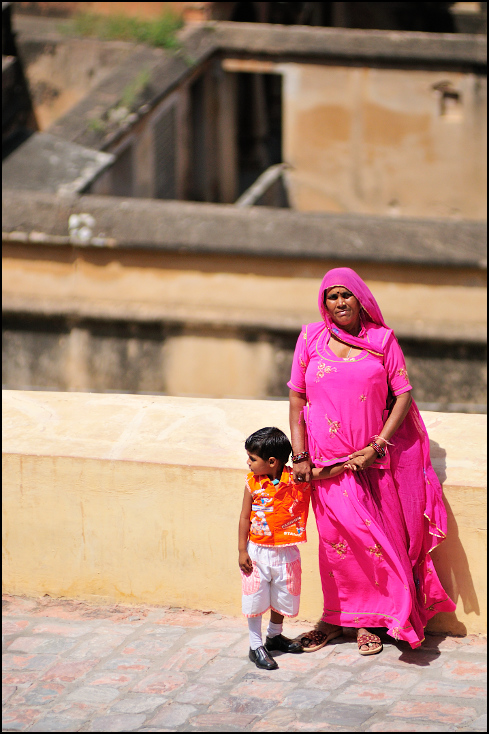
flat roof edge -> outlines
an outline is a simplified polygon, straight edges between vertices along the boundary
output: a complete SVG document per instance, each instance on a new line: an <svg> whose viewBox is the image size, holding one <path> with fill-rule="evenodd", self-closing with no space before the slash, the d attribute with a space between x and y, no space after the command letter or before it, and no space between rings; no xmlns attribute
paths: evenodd
<svg viewBox="0 0 489 734"><path fill-rule="evenodd" d="M59 195L36 191L23 191L4 189L2 195L4 241L40 245L74 245L80 247L105 247L127 249L141 249L222 255L229 255L395 263L406 265L487 268L486 251L487 223L482 221L396 218L354 214L312 213L262 207L237 208L228 204L212 204L88 195ZM82 215L88 216L89 229L81 238L75 225Z"/></svg>
<svg viewBox="0 0 489 734"><path fill-rule="evenodd" d="M227 21L208 21L201 28L214 28L216 43L220 50L239 50L270 55L285 54L301 55L305 53L315 57L333 58L346 57L353 59L388 59L402 61L415 61L480 64L487 64L487 37L481 34L440 33L300 26L282 26L277 24L239 23Z"/></svg>

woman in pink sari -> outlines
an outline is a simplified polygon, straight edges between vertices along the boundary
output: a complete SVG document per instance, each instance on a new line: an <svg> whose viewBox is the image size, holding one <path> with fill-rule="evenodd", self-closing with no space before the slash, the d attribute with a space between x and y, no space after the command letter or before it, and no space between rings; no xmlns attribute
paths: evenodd
<svg viewBox="0 0 489 734"><path fill-rule="evenodd" d="M314 651L341 634L341 627L356 627L359 652L364 656L382 651L380 637L369 633L367 627L385 627L393 638L408 641L413 649L422 643L427 620L439 611L454 611L455 605L442 588L429 553L446 535L446 516L440 484L430 462L428 435L411 393L404 357L392 330L386 326L377 302L363 280L349 267L330 270L323 279L318 297L322 321L304 326L295 350L290 383L290 421L295 476L298 481L310 481L312 466L324 467L342 463L346 469L334 478L316 480L312 499L319 535L319 563L325 607L319 625L301 638L304 651Z"/></svg>

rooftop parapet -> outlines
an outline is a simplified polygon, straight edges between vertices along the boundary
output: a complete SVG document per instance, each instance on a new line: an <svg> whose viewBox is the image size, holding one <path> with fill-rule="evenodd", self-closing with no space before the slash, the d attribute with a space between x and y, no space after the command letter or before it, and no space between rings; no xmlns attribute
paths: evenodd
<svg viewBox="0 0 489 734"><path fill-rule="evenodd" d="M395 219L368 215L301 212L263 207L239 208L232 205L95 196L57 196L46 192L23 191L21 197L18 191L6 189L2 193L4 241L58 245L70 244L85 247L141 248L153 250L218 254L249 255L256 257L269 257L337 260L342 262L363 261L487 269L486 242L487 226L485 222L403 218ZM70 216L89 214L94 222L90 236L83 240L70 233Z"/></svg>
<svg viewBox="0 0 489 734"><path fill-rule="evenodd" d="M244 439L260 425L276 425L288 432L288 401L211 400L151 396L5 391L3 395L4 571L4 592L12 594L76 598L92 601L159 604L211 610L240 615L240 581L237 560L237 526L246 472ZM486 529L485 416L424 413L423 418L430 436L432 463L443 485L448 515L448 537L432 554L444 587L457 604L456 613L436 615L429 623L429 629L452 634L485 633ZM303 548L303 585L300 618L316 620L323 606L317 562L317 536L312 516L308 524L309 541Z"/></svg>

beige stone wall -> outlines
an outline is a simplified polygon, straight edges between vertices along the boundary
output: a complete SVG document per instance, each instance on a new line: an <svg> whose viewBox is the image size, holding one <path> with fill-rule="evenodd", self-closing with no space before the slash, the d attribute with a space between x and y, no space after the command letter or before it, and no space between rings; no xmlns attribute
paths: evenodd
<svg viewBox="0 0 489 734"><path fill-rule="evenodd" d="M439 71L287 63L275 66L275 70L284 74L283 113L283 159L295 167L288 175L293 207L301 211L351 212L398 216L484 219L486 215L486 79L475 74ZM445 92L434 87L444 84Z"/></svg>
<svg viewBox="0 0 489 734"><path fill-rule="evenodd" d="M170 12L187 17L193 20L205 19L206 7L211 4L208 2L83 2L78 4L86 12L90 12L102 15L126 15L141 18L158 18L162 13Z"/></svg>
<svg viewBox="0 0 489 734"><path fill-rule="evenodd" d="M86 12L101 15L119 15L150 19L158 17L163 13L170 12L181 15L187 20L204 20L210 16L210 6L214 3L208 2L49 2L19 2L17 4L19 12L25 12L34 15L70 16L78 12Z"/></svg>
<svg viewBox="0 0 489 734"><path fill-rule="evenodd" d="M319 320L317 296L324 273L339 263L326 259L318 261L224 255L199 255L115 249L90 249L4 243L2 262L3 273L2 292L4 308L11 311L27 311L144 319L149 318L171 319L200 324L247 325L299 329L302 324ZM386 321L399 337L455 339L486 341L487 310L486 272L475 268L425 267L354 261L348 263L366 282L377 299Z"/></svg>
<svg viewBox="0 0 489 734"><path fill-rule="evenodd" d="M5 391L3 397L3 484L4 591L8 593L113 601L177 605L240 615L240 582L237 564L237 526L246 470L243 442L247 435L263 425L277 425L288 432L288 407L286 401L251 401L169 398L139 396ZM433 554L439 575L458 607L454 614L437 615L430 623L430 628L457 634L485 632L486 558L485 502L486 494L484 416L423 413L431 441L433 465L443 483L449 518L449 537ZM312 516L308 525L309 542L302 548L304 578L300 617L315 621L322 608L317 562L317 534Z"/></svg>
<svg viewBox="0 0 489 734"><path fill-rule="evenodd" d="M236 256L196 255L132 250L59 247L12 243L3 245L3 312L75 320L67 333L63 330L37 345L21 341L22 328L5 342L4 384L11 388L45 387L75 390L110 389L163 392L174 395L249 398L265 398L276 393L277 379L283 388L288 377L278 371L283 355L270 334L299 333L302 324L318 321L317 295L324 272L338 264L332 261L308 261ZM350 263L371 288L382 309L387 323L394 329L398 338L484 343L486 336L486 304L485 271L479 270L358 263ZM79 319L167 325L164 332L145 343L142 336L127 343L126 369L138 372L138 379L128 384L120 381L119 362L126 347L115 338L94 342ZM473 397L463 397L452 384L452 379L443 377L437 395L426 396L414 369L410 371L419 401L431 401L483 403L485 366L482 360L471 375Z"/></svg>
<svg viewBox="0 0 489 734"><path fill-rule="evenodd" d="M40 35L46 45L42 51L32 52L29 42L25 47L22 33L23 23L15 20L20 27L20 53L27 78L37 121L41 131L47 130L50 125L76 105L93 89L121 64L125 57L134 52L134 44L126 42L114 41L110 43L91 38L67 38L59 33L54 36L55 42L50 39L48 32L43 36L41 27Z"/></svg>

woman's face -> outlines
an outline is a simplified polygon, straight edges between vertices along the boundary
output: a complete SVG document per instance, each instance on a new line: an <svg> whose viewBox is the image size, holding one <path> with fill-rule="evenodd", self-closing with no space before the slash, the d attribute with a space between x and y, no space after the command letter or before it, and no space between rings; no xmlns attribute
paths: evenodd
<svg viewBox="0 0 489 734"><path fill-rule="evenodd" d="M325 297L325 305L334 323L346 331L350 333L357 331L360 324L360 313L361 307L359 302L353 294L346 288L342 286L336 286L327 290Z"/></svg>

